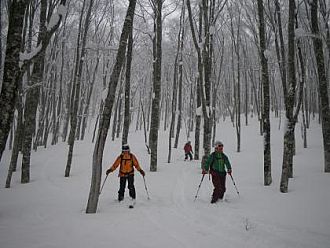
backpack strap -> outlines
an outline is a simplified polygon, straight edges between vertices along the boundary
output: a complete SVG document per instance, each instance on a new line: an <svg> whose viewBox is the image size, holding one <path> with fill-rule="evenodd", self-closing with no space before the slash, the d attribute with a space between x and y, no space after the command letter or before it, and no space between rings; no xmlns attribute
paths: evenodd
<svg viewBox="0 0 330 248"><path fill-rule="evenodd" d="M212 152L211 155L212 159L210 165L210 170L213 170L213 166L215 159L215 152Z"/></svg>

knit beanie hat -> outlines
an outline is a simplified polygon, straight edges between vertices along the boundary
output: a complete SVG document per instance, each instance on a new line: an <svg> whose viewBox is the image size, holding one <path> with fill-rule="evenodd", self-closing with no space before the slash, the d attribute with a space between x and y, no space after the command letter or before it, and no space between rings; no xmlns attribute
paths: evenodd
<svg viewBox="0 0 330 248"><path fill-rule="evenodd" d="M223 146L223 143L221 141L217 141L214 143L214 147L221 146Z"/></svg>
<svg viewBox="0 0 330 248"><path fill-rule="evenodd" d="M122 147L122 151L129 151L130 149L128 144L124 144Z"/></svg>

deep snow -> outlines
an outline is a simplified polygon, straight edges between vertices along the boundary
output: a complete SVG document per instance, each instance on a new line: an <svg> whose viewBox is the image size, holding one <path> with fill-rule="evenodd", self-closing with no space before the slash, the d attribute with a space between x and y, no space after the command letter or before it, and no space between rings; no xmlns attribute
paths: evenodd
<svg viewBox="0 0 330 248"><path fill-rule="evenodd" d="M294 178L289 181L289 193L284 194L279 192L280 175L282 162L283 130L278 130L278 119L272 119L272 172L273 182L271 186L263 186L263 138L259 134L258 122L251 120L249 126L242 126L242 144L240 153L236 153L236 137L235 130L229 121L218 123L217 136L224 144L224 150L233 165L233 174L240 196L236 192L230 177L227 177L227 185L226 200L213 205L209 203L212 190L212 185L208 177L203 180L196 202L194 198L201 179L200 161L184 162L183 145L187 140L182 129L179 149L172 149L172 163L167 164L168 144L168 133L161 130L159 134L159 163L157 172L149 172L149 156L146 151L143 133L131 131L129 135L131 150L138 158L142 168L146 171L146 182L150 197L148 201L142 177L136 172L135 181L137 196L137 202L134 209L129 209L128 191L123 204L116 201L119 182L117 171L109 175L102 192L96 214L85 214L90 185L92 152L94 147L89 138L84 141L76 142L75 146L71 176L65 179L64 174L68 147L64 142L32 153L31 182L24 185L20 184L20 169L14 173L11 189L4 189L10 157L10 151L6 151L0 165L0 248L66 248L151 247L168 248L185 247L189 248L208 247L295 248L330 248L330 175L323 172L323 152L320 126L315 119L308 131L308 149L303 149L299 123L296 129L297 153L294 159ZM109 136L103 159L103 172L109 167L120 152L121 140L111 141Z"/></svg>

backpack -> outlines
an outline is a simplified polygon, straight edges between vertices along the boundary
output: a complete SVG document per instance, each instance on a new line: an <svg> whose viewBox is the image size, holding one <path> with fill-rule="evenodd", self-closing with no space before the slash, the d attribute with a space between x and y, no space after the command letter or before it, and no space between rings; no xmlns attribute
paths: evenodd
<svg viewBox="0 0 330 248"><path fill-rule="evenodd" d="M128 175L134 171L133 166L134 166L132 154L130 153L129 152L130 157L129 159L125 159L123 154L120 155L121 157L120 169L120 173L125 174L123 175ZM128 172L124 172L121 170L123 166L123 161L128 161L131 160L131 170Z"/></svg>

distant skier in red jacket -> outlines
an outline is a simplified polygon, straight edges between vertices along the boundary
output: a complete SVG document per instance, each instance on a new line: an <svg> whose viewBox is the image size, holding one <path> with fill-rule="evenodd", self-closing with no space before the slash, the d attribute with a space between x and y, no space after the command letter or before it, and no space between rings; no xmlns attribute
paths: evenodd
<svg viewBox="0 0 330 248"><path fill-rule="evenodd" d="M185 157L185 162L188 158L189 155L190 161L193 159L192 154L193 153L191 143L189 140L185 145L184 147Z"/></svg>

